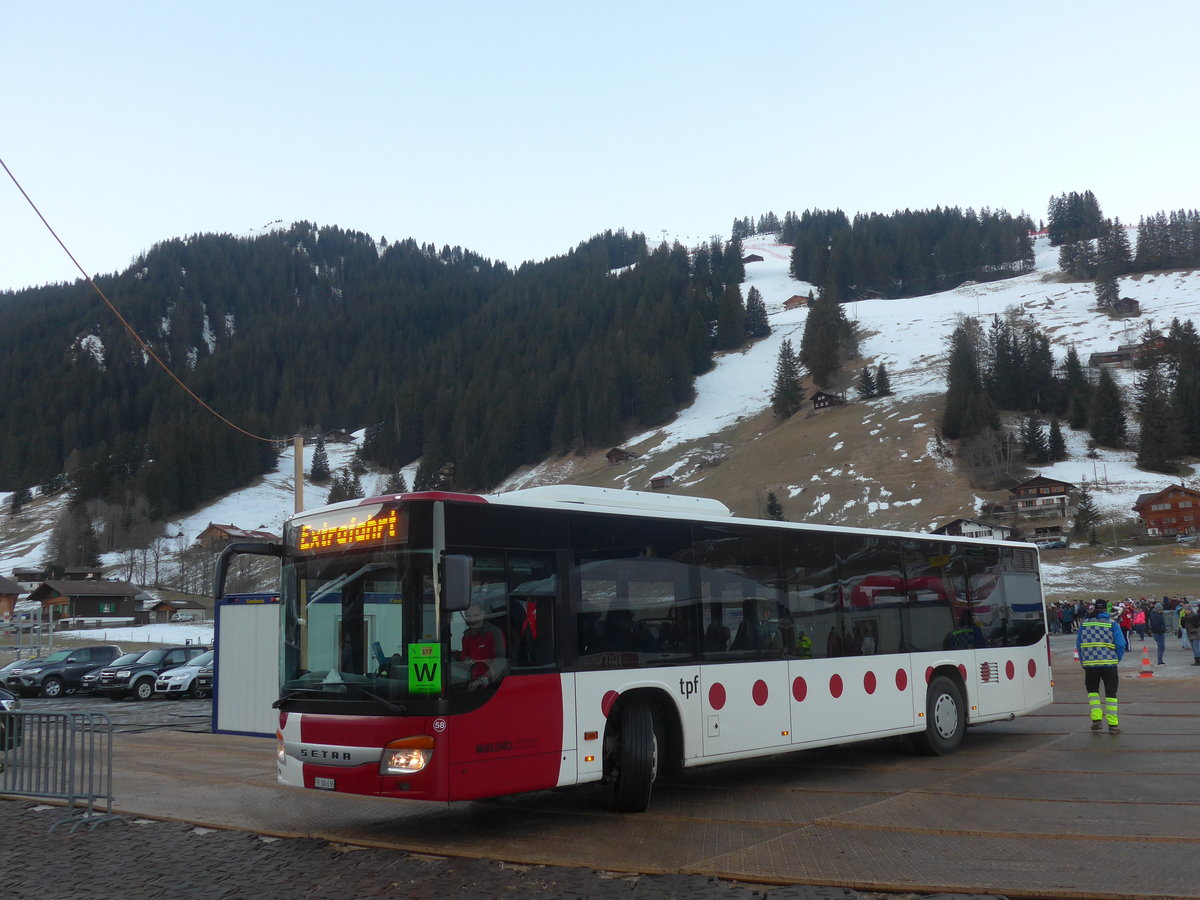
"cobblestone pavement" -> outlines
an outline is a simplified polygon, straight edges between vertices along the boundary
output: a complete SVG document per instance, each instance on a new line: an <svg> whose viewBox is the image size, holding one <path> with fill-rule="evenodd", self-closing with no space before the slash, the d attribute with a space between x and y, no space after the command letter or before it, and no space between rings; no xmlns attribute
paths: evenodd
<svg viewBox="0 0 1200 900"><path fill-rule="evenodd" d="M564 867L514 865L482 860L433 857L392 850L358 848L311 839L275 839L242 832L205 829L186 824L142 819L109 822L71 832L68 825L48 831L63 815L63 810L22 800L0 800L0 898L11 900L78 900L82 897L119 897L123 900L214 900L252 897L261 900L388 898L495 898L533 896L564 898L630 898L634 900L693 898L720 900L912 900L1003 900L994 895L865 893L837 887L746 885L695 875L631 876Z"/></svg>

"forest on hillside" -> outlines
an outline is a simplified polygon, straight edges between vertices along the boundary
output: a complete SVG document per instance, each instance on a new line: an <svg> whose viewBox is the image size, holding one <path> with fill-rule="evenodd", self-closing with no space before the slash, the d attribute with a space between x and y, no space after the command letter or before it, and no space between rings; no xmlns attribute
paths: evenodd
<svg viewBox="0 0 1200 900"><path fill-rule="evenodd" d="M162 242L121 273L97 279L98 286L161 359L206 403L249 435L221 423L169 379L84 282L0 294L0 380L21 387L0 409L0 487L19 495L68 489L80 519L103 522L104 550L113 548L147 525L246 483L274 466L277 444L295 434L367 427L364 458L391 471L421 456L424 486L489 487L521 464L617 441L627 430L661 423L692 397L694 377L711 366L713 352L739 346L748 338L740 244L716 240L692 253L678 245L650 249L641 235L607 231L562 256L513 270L458 248L376 241L364 234L299 222L285 231L249 239L207 234Z"/></svg>

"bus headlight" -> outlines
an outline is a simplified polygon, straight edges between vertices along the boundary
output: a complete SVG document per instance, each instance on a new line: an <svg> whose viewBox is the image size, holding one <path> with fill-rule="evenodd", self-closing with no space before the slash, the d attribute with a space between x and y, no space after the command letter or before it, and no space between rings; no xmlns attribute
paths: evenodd
<svg viewBox="0 0 1200 900"><path fill-rule="evenodd" d="M282 733L278 731L276 733L277 745L276 749L277 763L281 767L286 765L287 760L286 747Z"/></svg>
<svg viewBox="0 0 1200 900"><path fill-rule="evenodd" d="M380 775L390 775L411 774L422 771L428 764L432 756L435 740L429 736L416 736L390 742L385 746L380 766Z"/></svg>

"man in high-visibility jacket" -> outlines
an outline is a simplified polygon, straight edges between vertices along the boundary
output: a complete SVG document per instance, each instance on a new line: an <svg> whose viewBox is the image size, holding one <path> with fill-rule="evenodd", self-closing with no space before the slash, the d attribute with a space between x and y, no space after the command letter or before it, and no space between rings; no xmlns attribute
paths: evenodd
<svg viewBox="0 0 1200 900"><path fill-rule="evenodd" d="M1100 611L1080 624L1077 635L1076 649L1084 671L1085 685L1088 695L1092 732L1100 732L1106 719L1109 732L1115 734L1120 732L1118 713L1118 664L1125 652L1126 642L1121 628L1113 622L1108 611ZM1105 695L1104 711L1102 716L1099 690L1102 683ZM1098 603L1098 608L1103 609L1102 603Z"/></svg>

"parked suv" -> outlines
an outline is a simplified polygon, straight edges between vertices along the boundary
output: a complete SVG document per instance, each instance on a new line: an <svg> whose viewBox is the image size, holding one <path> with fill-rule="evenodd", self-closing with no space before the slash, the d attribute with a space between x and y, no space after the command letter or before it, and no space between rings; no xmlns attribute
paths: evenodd
<svg viewBox="0 0 1200 900"><path fill-rule="evenodd" d="M60 650L42 658L29 660L8 670L6 680L8 689L26 696L41 695L45 697L57 697L77 689L84 674L97 667L109 663L121 655L121 647L114 645L92 645Z"/></svg>
<svg viewBox="0 0 1200 900"><path fill-rule="evenodd" d="M101 672L106 668L119 668L136 662L147 651L143 649L122 655L104 666L94 668L82 676L78 692L83 695L89 695L97 693L97 687L99 683Z"/></svg>
<svg viewBox="0 0 1200 900"><path fill-rule="evenodd" d="M207 697L213 697L213 672L214 662L210 661L205 667L199 670L193 685L193 689L198 696Z"/></svg>
<svg viewBox="0 0 1200 900"><path fill-rule="evenodd" d="M155 696L170 699L180 699L184 697L203 697L198 682L198 675L204 667L211 665L215 653L211 650L196 657L181 667L165 671L158 676L155 686Z"/></svg>
<svg viewBox="0 0 1200 900"><path fill-rule="evenodd" d="M93 692L106 694L113 700L120 700L130 695L136 700L147 700L153 696L158 674L180 666L211 649L201 645L187 645L156 648L145 652L136 661L118 666L106 666L101 669L99 677L93 688Z"/></svg>

